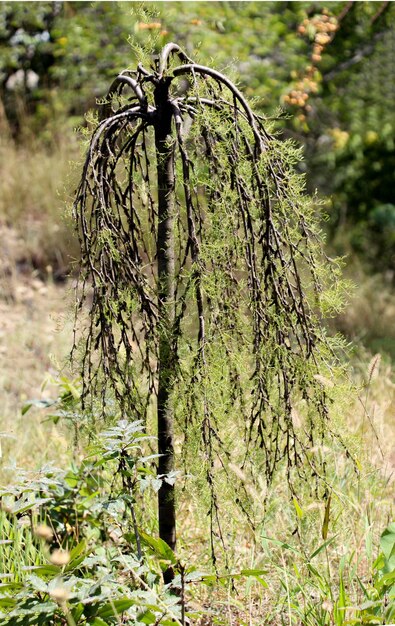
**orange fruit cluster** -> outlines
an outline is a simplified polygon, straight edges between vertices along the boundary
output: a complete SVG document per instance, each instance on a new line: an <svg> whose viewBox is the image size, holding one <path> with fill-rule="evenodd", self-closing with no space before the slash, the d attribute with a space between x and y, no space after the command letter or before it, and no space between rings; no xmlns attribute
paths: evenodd
<svg viewBox="0 0 395 626"><path fill-rule="evenodd" d="M152 22L148 23L140 22L135 27L137 31L140 30L158 30L162 28L162 24L159 22ZM160 31L160 35L165 36L169 34L168 30L163 29L161 30Z"/></svg>
<svg viewBox="0 0 395 626"><path fill-rule="evenodd" d="M152 22L148 23L140 22L138 24L138 29L141 30L156 30L161 28L162 24L159 22Z"/></svg>
<svg viewBox="0 0 395 626"><path fill-rule="evenodd" d="M305 70L291 91L284 98L284 102L289 105L296 106L307 112L312 109L308 102L310 95L318 91L318 83L314 77L316 70L316 65L321 61L323 52L326 46L331 42L338 27L338 23L336 17L329 15L328 9L324 8L320 14L316 14L310 18L305 18L298 28L298 33L303 36L306 35L313 38L313 46L311 56L311 64ZM297 117L303 122L305 118L304 112Z"/></svg>

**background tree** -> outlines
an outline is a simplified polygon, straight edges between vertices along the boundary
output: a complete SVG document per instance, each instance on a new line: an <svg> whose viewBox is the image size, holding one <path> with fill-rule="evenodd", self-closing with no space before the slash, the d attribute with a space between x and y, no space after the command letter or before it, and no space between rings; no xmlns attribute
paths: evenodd
<svg viewBox="0 0 395 626"><path fill-rule="evenodd" d="M349 2L332 4L327 8L309 11L298 27L299 34L311 47L310 63L295 81L294 88L286 98L287 103L297 115L294 130L303 134L309 171L309 189L317 187L331 198L330 221L331 240L339 249L357 252L367 268L388 271L387 276L391 277L394 258L394 210L389 172L393 170L394 150L395 114L387 104L393 98L394 84L394 3Z"/></svg>
<svg viewBox="0 0 395 626"><path fill-rule="evenodd" d="M329 431L325 372L330 371L334 346L320 324L321 315L330 315L342 302L336 278L339 268L322 254L322 236L311 200L304 195L304 181L292 170L300 155L293 145L273 135L265 119L255 114L241 92L223 73L193 62L175 43L166 44L153 66L139 63L137 70L126 70L116 77L91 138L75 206L80 229L82 258L80 309L92 289L88 329L82 341L84 399L101 396L104 413L112 414L108 391L113 394L122 411L134 419L143 419L149 429L156 404L159 455L158 475L165 478L159 491L159 533L174 550L176 541L175 532L174 451L177 437L182 439L187 468L193 457L204 470L208 487L213 559L215 536L223 543L216 486L219 469L228 473L231 462L250 471L264 472L269 483L278 465L284 463L291 486L294 473L310 477L323 473L308 451ZM295 418L299 405L308 407L302 420ZM242 482L235 490L243 507Z"/></svg>
<svg viewBox="0 0 395 626"><path fill-rule="evenodd" d="M61 135L60 117L65 117L70 127L80 124L83 114L104 93L106 86L130 52L129 40L135 46L151 37L157 51L169 40L179 41L190 55L199 52L202 63L209 64L214 57L217 67L234 66L245 94L256 98L255 108L266 115L279 115L275 108L282 107L292 115L282 122L288 133L306 146L307 188L334 198L330 207L331 240L341 253L354 250L371 270L392 272L394 249L394 213L389 176L393 164L394 114L387 104L392 98L394 55L393 35L394 5L390 2L342 2L328 4L308 2L207 2L167 3L165 12L163 3L146 3L143 11L137 10L136 3L82 2L2 2L0 8L0 95L8 118L16 134L27 109L30 114L28 128L52 141ZM365 181L363 195L359 196L361 177ZM102 28L103 20L107 24L106 33Z"/></svg>

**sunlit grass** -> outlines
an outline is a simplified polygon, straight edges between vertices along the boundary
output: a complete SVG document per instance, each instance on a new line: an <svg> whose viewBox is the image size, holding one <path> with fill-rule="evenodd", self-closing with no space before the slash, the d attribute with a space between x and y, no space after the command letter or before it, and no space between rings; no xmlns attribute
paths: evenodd
<svg viewBox="0 0 395 626"><path fill-rule="evenodd" d="M62 135L51 145L45 145L31 137L18 144L4 133L0 140L1 183L0 204L0 227L2 274L12 272L14 265L27 272L31 268L38 270L41 276L65 277L69 273L73 260L78 259L78 246L75 233L72 227L71 209L66 208L72 201L76 178L72 164L79 156L78 139L70 132Z"/></svg>
<svg viewBox="0 0 395 626"><path fill-rule="evenodd" d="M71 317L69 313L71 296L67 290L50 283L45 284L38 279L30 278L30 280L14 280L12 300L0 301L0 393L2 400L0 409L2 456L0 462L0 474L2 482L12 480L13 470L6 470L15 464L26 469L36 467L48 459L59 463L66 462L68 455L68 444L63 426L57 427L50 422L45 422L43 413L32 409L22 417L22 408L27 401L32 399L53 397L56 393L55 385L48 384L43 390L42 386L45 381L56 377L71 346Z"/></svg>
<svg viewBox="0 0 395 626"><path fill-rule="evenodd" d="M253 501L257 528L254 534L237 507L230 505L224 510L223 520L227 535L229 571L237 573L246 568L265 570L259 580L241 578L234 581L226 577L211 588L191 584L188 591L191 607L207 610L206 622L200 617L196 624L280 624L336 624L333 616L343 588L348 608L341 614L351 617L356 606L364 600L358 578L367 585L370 580L373 562L377 556L379 535L394 516L392 497L394 464L393 447L395 424L393 409L395 397L394 372L389 362L383 360L372 369L372 357L367 353L359 360L355 360L351 374L358 391L342 409L345 435L358 452L359 468L355 468L339 448L326 450L332 494L327 539L322 536L327 500L315 498L307 485L301 485L295 496L297 503L291 498L281 473L273 484L265 506L265 485L246 485ZM32 408L23 418L20 410L27 399L56 395L56 389L48 387L42 392L41 385L46 376L55 374L59 363L70 347L71 325L65 313L72 299L65 289L38 281L35 288L30 283L18 285L19 300L11 305L2 303L4 318L9 321L2 339L2 432L12 434L13 439L3 438L2 481L11 479L13 474L3 468L14 463L23 468L34 468L49 460L64 467L70 462L71 452L67 428L43 421L44 413ZM207 510L203 507L198 493L191 494L187 477L179 495L180 511L178 525L180 555L189 566L193 564L202 572L210 572ZM218 571L225 575L223 555L218 553ZM224 494L230 485L224 484Z"/></svg>
<svg viewBox="0 0 395 626"><path fill-rule="evenodd" d="M256 528L254 533L236 506L229 504L223 513L229 570L236 573L249 568L264 571L259 580L223 578L210 588L191 584L188 593L191 608L205 609L208 616L197 619L196 624L262 625L299 624L307 626L341 624L355 613L355 606L363 601L362 584L369 585L381 533L394 516L393 490L395 474L395 456L393 445L395 438L395 371L386 353L386 335L393 319L393 298L390 291L376 289L378 279L363 279L355 299L338 324L358 341L377 334L382 342L372 346L375 352L384 352L380 362L364 348L358 348L352 360L350 379L357 389L337 406L339 423L359 462L356 467L338 446L321 451L327 458L328 494L332 499L316 498L307 485L302 485L291 498L282 473L274 481L267 501L264 481L245 485L254 505ZM0 393L2 401L0 410L2 455L0 463L0 482L12 481L14 464L29 470L50 461L66 467L71 458L70 438L66 427L46 421L43 412L33 408L22 417L22 407L29 399L55 397L57 390L53 383L42 388L43 381L57 376L72 343L71 305L72 294L52 281L56 268L69 267L68 257L74 255L70 225L63 218L66 192L61 191L69 171L68 159L78 150L67 142L49 151L41 146L18 146L2 139L0 150L4 168L0 197L0 216L3 240L8 244L9 255L5 251L1 282L4 297L0 301ZM181 558L204 572L211 571L207 511L197 493L190 493L187 477L179 491L179 550ZM4 543L2 567L10 569L9 559L17 560L18 567L33 564L35 557L15 520L15 528L4 528L15 540L15 552ZM223 555L218 553L218 572L226 575ZM222 497L232 488L224 481ZM325 533L324 520L328 510L329 522Z"/></svg>

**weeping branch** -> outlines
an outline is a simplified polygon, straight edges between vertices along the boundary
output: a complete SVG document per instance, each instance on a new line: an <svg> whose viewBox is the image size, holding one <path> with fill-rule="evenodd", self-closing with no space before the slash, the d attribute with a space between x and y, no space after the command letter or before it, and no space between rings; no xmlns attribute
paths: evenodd
<svg viewBox="0 0 395 626"><path fill-rule="evenodd" d="M100 396L104 413L109 411L109 397L132 418L148 421L156 403L157 407L161 452L160 473L170 472L174 464L174 427L184 436L186 455L192 432L198 433L198 455L204 465L209 488L212 544L223 541L216 488L218 464L228 476L231 453L227 427L244 446L238 462L243 469L253 463L271 481L278 466L284 465L291 485L293 476L323 475L310 451L321 442L328 425L328 389L321 383L334 361L333 342L326 335L320 322L331 310L330 300L338 290L335 281L338 270L322 254L322 237L311 201L304 194L304 181L292 170L299 157L295 147L272 134L261 116L256 115L238 88L224 74L193 62L175 43L164 47L153 72L139 65L135 72L122 72L111 85L99 122L92 135L75 204L83 257L79 287L79 310L89 306L89 322L78 343L82 357L84 403ZM170 545L175 546L175 515L164 514L172 527L162 531ZM166 487L160 507L166 502L175 512L174 491ZM296 424L297 406L306 416ZM242 484L236 489L242 503ZM182 64L173 66L174 56Z"/></svg>

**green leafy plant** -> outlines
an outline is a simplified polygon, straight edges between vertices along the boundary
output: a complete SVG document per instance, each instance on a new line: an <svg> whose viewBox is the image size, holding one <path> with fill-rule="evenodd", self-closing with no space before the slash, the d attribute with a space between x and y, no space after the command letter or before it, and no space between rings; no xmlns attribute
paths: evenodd
<svg viewBox="0 0 395 626"><path fill-rule="evenodd" d="M14 483L1 490L2 506L0 513L2 536L0 540L1 585L0 590L0 618L3 625L42 626L125 624L187 625L189 619L204 619L205 609L188 607L188 597L197 586L226 588L241 580L254 581L266 589L266 569L246 568L219 575L179 561L166 543L143 529L143 525L151 522L142 515L144 498L150 498L150 491L157 492L163 480L173 484L176 478L175 474L159 477L151 463L158 456L146 450L151 438L143 432L141 423L121 420L116 425L97 435L88 455L66 471L48 467L34 473L20 472ZM171 566L174 576L171 585L163 585L162 575ZM218 615L215 623L226 624Z"/></svg>
<svg viewBox="0 0 395 626"><path fill-rule="evenodd" d="M383 532L380 539L380 545L381 551L373 566L374 570L372 584L364 584L360 581L365 600L359 608L358 618L353 623L360 625L367 624L393 624L395 619L395 523L391 523Z"/></svg>
<svg viewBox="0 0 395 626"><path fill-rule="evenodd" d="M140 422L121 421L97 437L89 455L66 471L47 467L36 473L19 472L19 479L1 491L2 505L1 516L3 537L0 546L3 581L0 592L1 623L24 626L42 624L90 624L96 626L119 623L122 615L123 623L144 624L181 624L181 608L176 597L161 588L159 573L171 563L177 565L174 555L168 547L141 530L142 519L134 505L148 489L158 490L163 479L174 483L175 475L158 477L152 466L153 455L143 453L149 439L142 430Z"/></svg>

